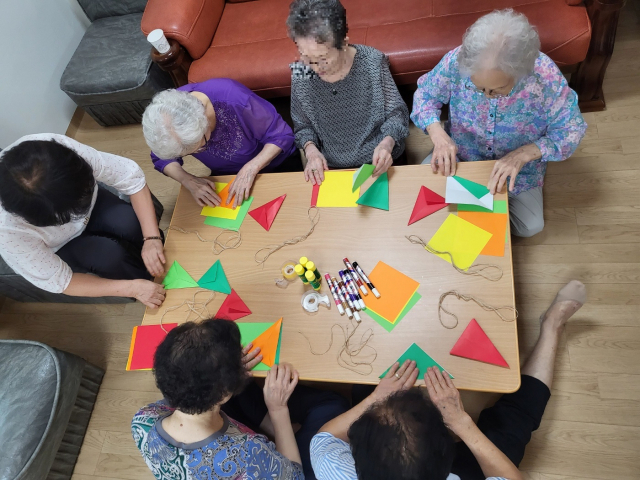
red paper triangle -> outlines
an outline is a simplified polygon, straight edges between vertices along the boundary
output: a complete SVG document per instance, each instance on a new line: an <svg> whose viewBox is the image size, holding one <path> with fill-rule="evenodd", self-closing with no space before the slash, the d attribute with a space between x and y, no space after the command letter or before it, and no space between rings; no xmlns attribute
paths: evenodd
<svg viewBox="0 0 640 480"><path fill-rule="evenodd" d="M443 197L422 185L408 224L409 225L449 205Z"/></svg>
<svg viewBox="0 0 640 480"><path fill-rule="evenodd" d="M509 368L508 364L475 319L472 319L450 352L451 355L462 357L503 367Z"/></svg>
<svg viewBox="0 0 640 480"><path fill-rule="evenodd" d="M215 317L219 319L236 320L252 313L236 292L232 289L230 294L226 298L222 304Z"/></svg>
<svg viewBox="0 0 640 480"><path fill-rule="evenodd" d="M249 212L248 212L265 230L269 231L274 220L287 194L285 194Z"/></svg>

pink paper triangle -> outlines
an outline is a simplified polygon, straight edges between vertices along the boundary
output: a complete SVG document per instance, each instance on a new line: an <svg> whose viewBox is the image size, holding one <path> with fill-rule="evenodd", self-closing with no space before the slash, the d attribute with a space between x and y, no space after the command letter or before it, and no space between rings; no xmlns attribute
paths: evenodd
<svg viewBox="0 0 640 480"><path fill-rule="evenodd" d="M509 368L508 364L475 319L472 319L450 352L451 355L462 357L503 367Z"/></svg>
<svg viewBox="0 0 640 480"><path fill-rule="evenodd" d="M231 292L227 297L222 304L215 317L219 319L236 320L252 313L233 288Z"/></svg>
<svg viewBox="0 0 640 480"><path fill-rule="evenodd" d="M443 197L424 186L421 186L418 197L414 206L408 225L409 225L449 205Z"/></svg>
<svg viewBox="0 0 640 480"><path fill-rule="evenodd" d="M269 231L274 220L287 194L285 194L249 212L248 212L265 230Z"/></svg>

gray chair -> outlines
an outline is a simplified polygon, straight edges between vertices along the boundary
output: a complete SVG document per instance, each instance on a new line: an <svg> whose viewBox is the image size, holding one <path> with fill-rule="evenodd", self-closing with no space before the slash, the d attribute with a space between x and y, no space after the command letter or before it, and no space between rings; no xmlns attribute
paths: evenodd
<svg viewBox="0 0 640 480"><path fill-rule="evenodd" d="M168 73L161 70L150 58L151 45L147 41L140 28L142 16L147 0L77 0L92 23L89 27L63 73L60 82L60 88L102 126L108 126L140 123L144 110L156 92L173 87L173 83Z"/></svg>
<svg viewBox="0 0 640 480"><path fill-rule="evenodd" d="M80 357L52 348L37 342L17 340L0 340L0 446L0 480L69 480L72 475L104 374L103 370L90 364Z"/></svg>

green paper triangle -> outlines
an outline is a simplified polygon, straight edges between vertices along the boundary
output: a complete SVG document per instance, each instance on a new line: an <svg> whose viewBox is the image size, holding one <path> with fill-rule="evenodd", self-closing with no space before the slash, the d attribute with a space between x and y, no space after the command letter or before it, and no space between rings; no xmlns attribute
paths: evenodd
<svg viewBox="0 0 640 480"><path fill-rule="evenodd" d="M198 287L199 285L177 261L174 261L167 273L162 282L166 289L176 289Z"/></svg>
<svg viewBox="0 0 640 480"><path fill-rule="evenodd" d="M238 326L240 330L241 336L241 344L246 345L256 339L270 327L273 325L273 322L235 322Z"/></svg>
<svg viewBox="0 0 640 480"><path fill-rule="evenodd" d="M231 294L231 289L219 259L212 266L198 281L197 285L203 288L227 294Z"/></svg>
<svg viewBox="0 0 640 480"><path fill-rule="evenodd" d="M452 177L459 182L462 186L478 199L482 198L485 195L489 193L489 189L485 186L469 180L458 176Z"/></svg>
<svg viewBox="0 0 640 480"><path fill-rule="evenodd" d="M393 324L369 308L362 311L368 315L387 331L391 332L400 322L422 297L417 291L416 291L398 316L397 320Z"/></svg>
<svg viewBox="0 0 640 480"><path fill-rule="evenodd" d="M388 175L386 171L377 179L357 201L357 204L389 211L389 194Z"/></svg>
<svg viewBox="0 0 640 480"><path fill-rule="evenodd" d="M491 213L508 213L507 204L506 200L494 200L494 209L490 210L481 206L469 204L457 204L457 210L460 211L480 212Z"/></svg>
<svg viewBox="0 0 640 480"><path fill-rule="evenodd" d="M440 365L422 349L417 344L413 343L400 357L397 361L402 365L407 360L412 360L416 362L419 373L418 378L422 379L427 369L436 365L442 373L445 369ZM391 367L388 367L385 371L379 378L383 378L387 373ZM455 378L450 374L449 374L450 378Z"/></svg>
<svg viewBox="0 0 640 480"><path fill-rule="evenodd" d="M215 217L205 217L204 223L207 225L214 226L219 228L233 230L238 231L243 222L250 207L253 201L253 197L250 197L246 200L245 200L241 206L237 216L235 220Z"/></svg>
<svg viewBox="0 0 640 480"><path fill-rule="evenodd" d="M364 164L353 174L353 181L352 192L355 192L357 188L359 188L372 174L375 168L372 164Z"/></svg>

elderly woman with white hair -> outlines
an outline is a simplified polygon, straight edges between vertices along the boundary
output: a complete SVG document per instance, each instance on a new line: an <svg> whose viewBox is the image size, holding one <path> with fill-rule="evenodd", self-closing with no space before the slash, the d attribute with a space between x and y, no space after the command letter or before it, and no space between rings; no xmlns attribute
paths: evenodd
<svg viewBox="0 0 640 480"><path fill-rule="evenodd" d="M540 232L544 227L542 191L547 162L564 160L572 154L584 135L587 126L579 111L577 97L554 62L540 51L540 41L537 33L524 16L509 9L490 13L480 18L466 32L461 46L449 52L432 71L420 78L411 116L414 123L429 134L434 144L434 150L424 163L430 163L434 173L455 175L457 161L497 160L488 181L488 187L494 195L508 183L511 225L514 235L528 237ZM442 104L449 104L449 119L443 128L439 122Z"/></svg>
<svg viewBox="0 0 640 480"><path fill-rule="evenodd" d="M161 92L155 96L145 111L142 122L144 137L152 152L151 157L156 169L179 182L188 189L199 205L215 206L220 204L220 199L215 190L213 182L205 178L195 177L184 170L182 157L192 155L211 169L211 175L237 174L229 190L229 199L233 199L233 208L247 199L256 176L259 172L292 171L302 171L300 155L294 144L293 132L271 104L241 84L231 79L212 79L201 83L190 84Z"/></svg>

